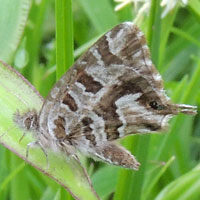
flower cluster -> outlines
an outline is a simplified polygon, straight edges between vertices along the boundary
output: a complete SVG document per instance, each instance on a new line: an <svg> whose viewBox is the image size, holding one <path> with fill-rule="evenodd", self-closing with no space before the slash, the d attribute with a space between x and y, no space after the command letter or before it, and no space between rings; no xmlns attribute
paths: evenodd
<svg viewBox="0 0 200 200"><path fill-rule="evenodd" d="M135 21L138 21L146 12L148 15L149 11L151 2L151 0L113 0L118 3L120 3L115 7L115 11L117 11L121 9L127 5L131 3L135 4L134 5L135 11L136 9L137 15ZM188 1L189 0L162 0L160 4L163 8L162 17L163 18L172 10L177 6L180 5L187 5Z"/></svg>

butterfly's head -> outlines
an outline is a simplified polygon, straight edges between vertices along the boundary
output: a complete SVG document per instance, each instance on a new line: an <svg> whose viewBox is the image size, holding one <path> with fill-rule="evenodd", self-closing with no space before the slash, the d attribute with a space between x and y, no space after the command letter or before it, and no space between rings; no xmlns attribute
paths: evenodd
<svg viewBox="0 0 200 200"><path fill-rule="evenodd" d="M17 111L14 115L13 120L18 126L20 128L27 131L36 131L38 128L38 115L36 111L34 110L30 110L26 112L22 114L21 115L19 111Z"/></svg>

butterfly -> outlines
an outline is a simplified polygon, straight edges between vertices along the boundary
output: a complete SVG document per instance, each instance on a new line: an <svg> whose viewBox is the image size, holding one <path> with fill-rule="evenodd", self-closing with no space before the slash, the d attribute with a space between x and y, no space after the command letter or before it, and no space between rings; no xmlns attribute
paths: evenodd
<svg viewBox="0 0 200 200"><path fill-rule="evenodd" d="M169 119L173 116L179 113L192 114L196 114L196 107L182 104L173 104L167 96L163 88L163 80L151 61L148 47L143 33L131 22L126 22L116 26L104 35L82 56L77 61L59 81L55 85L47 97L39 113L34 110L30 110L21 114L18 111L14 116L14 120L20 128L32 131L36 139L35 144L39 145L42 149L49 149L66 153L66 155L76 155L77 151L95 159L111 164L131 169L137 170L140 164L130 152L120 145L115 142L117 140L131 134L146 133L161 131L167 127Z"/></svg>

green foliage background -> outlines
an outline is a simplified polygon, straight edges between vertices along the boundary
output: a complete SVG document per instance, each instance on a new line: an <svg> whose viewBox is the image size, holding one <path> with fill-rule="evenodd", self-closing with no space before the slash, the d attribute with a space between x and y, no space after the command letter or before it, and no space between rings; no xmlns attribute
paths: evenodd
<svg viewBox="0 0 200 200"><path fill-rule="evenodd" d="M72 2L68 0L44 0L40 1L20 0L0 0L0 59L14 67L24 75L40 92L45 97L55 82L89 46L102 34L117 24L126 21L133 21L137 14L133 9L132 3L118 12L114 11L115 3L111 0L76 0ZM200 199L200 167L199 163L200 145L200 120L199 115L193 117L180 114L172 120L168 133L136 136L131 136L122 140L122 144L128 148L137 158L141 163L141 169L137 172L94 162L91 160L85 163L87 167L94 186L101 199L128 200L145 200L149 199L164 200L173 200ZM162 9L160 5L160 1L152 0L149 14L145 16L139 25L145 34L150 47L153 61L164 79L167 92L174 102L200 105L200 62L199 58L200 50L200 0L190 0L185 8L175 7L165 18L161 18ZM63 188L35 169L27 165L3 147L0 147L0 200L23 200L32 199L51 200L55 199L68 200L74 199Z"/></svg>

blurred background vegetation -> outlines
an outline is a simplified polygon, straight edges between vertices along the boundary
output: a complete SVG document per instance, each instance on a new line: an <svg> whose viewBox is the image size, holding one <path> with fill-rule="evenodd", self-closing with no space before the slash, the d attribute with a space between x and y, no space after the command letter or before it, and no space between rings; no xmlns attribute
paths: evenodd
<svg viewBox="0 0 200 200"><path fill-rule="evenodd" d="M151 51L152 59L165 82L165 89L174 102L195 105L200 105L200 62L199 58L200 52L200 0L176 0L172 1L168 0L148 0L137 3L133 0L119 0L115 2L111 0L76 0L72 2L68 0L37 0L33 1L27 0L0 0L0 59L12 66L25 76L41 93L45 97L56 81L72 64L75 60L103 34L115 25L125 21L134 21L145 34ZM86 165L96 191L101 199L128 200L147 200L151 199L162 200L173 200L200 199L200 166L199 162L200 148L200 121L199 114L193 117L180 114L171 121L168 133L134 136L130 136L120 141L141 161L141 169L137 172L103 164L89 159ZM18 159L6 149L1 146L0 151L0 200L25 200L32 199L51 200L55 199L68 200L74 199L62 187L30 166L20 164L25 161ZM15 158L15 165L11 162ZM22 166L19 171L18 166Z"/></svg>

